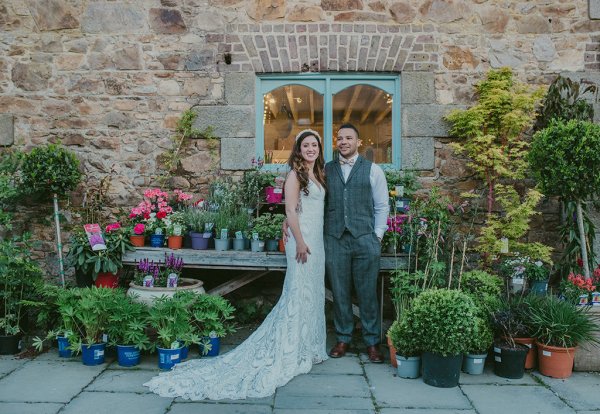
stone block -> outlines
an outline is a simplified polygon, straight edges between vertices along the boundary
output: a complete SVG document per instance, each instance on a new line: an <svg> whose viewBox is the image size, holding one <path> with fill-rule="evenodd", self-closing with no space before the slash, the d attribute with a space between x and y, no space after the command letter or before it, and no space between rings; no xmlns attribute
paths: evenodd
<svg viewBox="0 0 600 414"><path fill-rule="evenodd" d="M435 137L446 137L449 135L448 131L450 124L444 120L444 116L454 109L458 109L460 106L450 105L439 105L433 104L429 105L421 104L407 104L402 106L402 137L422 137L426 136Z"/></svg>
<svg viewBox="0 0 600 414"><path fill-rule="evenodd" d="M430 72L406 72L402 74L401 81L402 95L401 104L420 104L435 103L434 73Z"/></svg>
<svg viewBox="0 0 600 414"><path fill-rule="evenodd" d="M260 405L252 405L244 403L238 403L229 405L209 403L186 403L175 403L169 410L169 414L189 414L200 413L223 414L268 414L272 413L272 407Z"/></svg>
<svg viewBox="0 0 600 414"><path fill-rule="evenodd" d="M566 402L577 411L584 410L597 410L600 403L600 395L597 391L600 380L600 375L596 372L575 372L568 380L556 379L544 376L538 373L533 374L544 384L549 387L561 399Z"/></svg>
<svg viewBox="0 0 600 414"><path fill-rule="evenodd" d="M63 404L59 403L38 403L34 404L28 403L10 403L4 402L0 404L0 408L3 414L51 414L58 413L63 406Z"/></svg>
<svg viewBox="0 0 600 414"><path fill-rule="evenodd" d="M65 406L61 412L68 414L91 412L98 414L109 414L123 412L132 412L152 414L161 414L165 412L172 403L172 399L164 398L154 394L139 394L119 392L82 392Z"/></svg>
<svg viewBox="0 0 600 414"><path fill-rule="evenodd" d="M82 32L87 33L132 33L147 31L147 19L141 8L133 4L113 3L106 3L89 3L83 14L81 25Z"/></svg>
<svg viewBox="0 0 600 414"><path fill-rule="evenodd" d="M255 118L253 106L231 106L201 106L194 108L198 116L194 124L195 128L203 130L210 126L214 128L213 133L220 138L240 138L255 137Z"/></svg>
<svg viewBox="0 0 600 414"><path fill-rule="evenodd" d="M74 16L75 12L66 2L59 0L34 0L28 2L31 13L36 23L36 27L41 31L48 31L64 29L73 29L79 27L79 22Z"/></svg>
<svg viewBox="0 0 600 414"><path fill-rule="evenodd" d="M221 141L221 168L225 170L246 170L252 168L251 160L255 155L255 140L247 138L223 138Z"/></svg>
<svg viewBox="0 0 600 414"><path fill-rule="evenodd" d="M225 91L225 99L228 104L233 105L253 105L255 97L255 75L251 72L241 73L229 73L225 74L225 83L224 87Z"/></svg>
<svg viewBox="0 0 600 414"><path fill-rule="evenodd" d="M589 18L592 19L600 19L600 0L589 0Z"/></svg>
<svg viewBox="0 0 600 414"><path fill-rule="evenodd" d="M156 374L155 372L146 370L132 370L124 369L122 370L106 370L89 385L86 389L86 391L99 391L120 393L121 392L142 394L151 392L148 388L143 386L143 384L153 378Z"/></svg>
<svg viewBox="0 0 600 414"><path fill-rule="evenodd" d="M14 141L14 116L10 114L0 114L0 146L9 146L13 145Z"/></svg>
<svg viewBox="0 0 600 414"><path fill-rule="evenodd" d="M340 397L350 397L353 399L358 399L362 398L369 399L371 394L365 377L357 375L318 375L308 374L296 377L289 382L287 386L278 390L275 401L275 405L279 406L278 400L292 396L309 397L313 398L318 397L325 397L330 398L334 395Z"/></svg>
<svg viewBox="0 0 600 414"><path fill-rule="evenodd" d="M435 162L434 147L434 139L431 137L406 137L402 139L401 148L402 152L401 163L402 168L420 170L433 170Z"/></svg>

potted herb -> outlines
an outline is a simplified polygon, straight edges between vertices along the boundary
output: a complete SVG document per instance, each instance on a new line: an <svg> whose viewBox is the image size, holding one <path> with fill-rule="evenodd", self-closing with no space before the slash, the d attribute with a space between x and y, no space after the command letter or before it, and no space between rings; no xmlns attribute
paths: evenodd
<svg viewBox="0 0 600 414"><path fill-rule="evenodd" d="M161 297L156 299L153 306L149 310L149 326L156 331L156 340L154 344L158 351L158 365L160 369L166 370L171 369L173 365L181 361L181 353L182 343L191 344L200 342L200 337L194 332L194 328L191 322L191 314L190 310L195 299L195 294L188 292L178 292L172 297Z"/></svg>
<svg viewBox="0 0 600 414"><path fill-rule="evenodd" d="M15 354L19 351L19 341L22 330L21 323L27 307L36 305L36 289L42 282L42 272L37 263L31 259L27 235L24 239L10 239L0 240L0 355ZM22 240L26 244L20 244Z"/></svg>
<svg viewBox="0 0 600 414"><path fill-rule="evenodd" d="M71 235L69 243L69 250L66 257L66 262L75 269L78 285L82 287L91 285L93 280L98 287L116 287L118 283L117 273L123 266L122 261L122 257L125 252L134 249L128 236L128 230L121 227L119 223L113 223L106 226L104 233L104 238L106 249L102 250L93 250L86 233L82 228L75 229Z"/></svg>
<svg viewBox="0 0 600 414"><path fill-rule="evenodd" d="M168 248L175 250L181 248L183 244L183 235L185 230L185 226L184 213L181 211L176 211L171 214L164 220L166 226L167 244Z"/></svg>
<svg viewBox="0 0 600 414"><path fill-rule="evenodd" d="M420 347L423 352L422 358L423 366L423 381L430 385L445 388L454 387L458 385L463 354L468 351L469 340L476 333L473 323L477 310L475 305L470 297L464 293L456 290L438 289L431 289L423 292L413 300L411 311L415 330L418 334Z"/></svg>
<svg viewBox="0 0 600 414"><path fill-rule="evenodd" d="M526 264L525 271L525 276L530 288L530 292L539 295L545 295L547 291L549 277L550 271L548 267L544 265L543 261L537 260L535 261L531 260Z"/></svg>
<svg viewBox="0 0 600 414"><path fill-rule="evenodd" d="M231 241L230 237L230 227L231 215L228 210L219 210L215 215L215 250L220 251L225 251L229 250Z"/></svg>
<svg viewBox="0 0 600 414"><path fill-rule="evenodd" d="M231 218L231 231L233 235L233 250L237 250L239 251L248 249L250 246L248 235L250 226L250 218L248 214L244 211L240 211Z"/></svg>
<svg viewBox="0 0 600 414"><path fill-rule="evenodd" d="M387 335L391 343L395 349L395 355L397 363L397 368L398 376L402 378L416 378L420 375L421 369L421 352L418 333L415 329L415 325L412 314L409 309L401 315L400 319L395 320L388 331Z"/></svg>
<svg viewBox="0 0 600 414"><path fill-rule="evenodd" d="M285 215L281 214L263 213L253 221L253 232L259 234L258 238L265 241L266 251L278 251L278 239L280 238L283 221L285 220Z"/></svg>
<svg viewBox="0 0 600 414"><path fill-rule="evenodd" d="M107 312L109 313L107 331L109 344L117 347L118 363L120 366L131 367L139 364L140 358L140 350L150 349L150 342L146 332L148 316L148 307L143 303L131 299L131 297L125 295L124 291L118 290L110 299L106 306Z"/></svg>
<svg viewBox="0 0 600 414"><path fill-rule="evenodd" d="M552 296L545 296L529 302L528 314L529 322L537 342L539 370L541 374L555 378L566 378L571 375L577 346L586 342L598 342L594 335L599 331L598 325L589 318L584 307L577 307L572 304Z"/></svg>
<svg viewBox="0 0 600 414"><path fill-rule="evenodd" d="M190 233L192 248L198 250L205 250L208 248L209 242L212 237L212 232L215 220L215 216L213 212L211 212L204 208L199 206L192 206L194 207L189 207L183 210L183 219L186 226L190 231Z"/></svg>
<svg viewBox="0 0 600 414"><path fill-rule="evenodd" d="M235 332L235 328L231 322L235 309L224 297L213 295L196 295L191 309L192 317L192 323L196 329L202 340L200 344L200 350L202 355L215 356L219 355L220 345L220 339L228 334Z"/></svg>
<svg viewBox="0 0 600 414"><path fill-rule="evenodd" d="M464 355L462 368L463 372L472 375L481 375L484 369L485 361L487 357L488 350L493 342L493 331L488 321L480 317L476 317L474 325L475 325L475 331L468 344L468 352Z"/></svg>

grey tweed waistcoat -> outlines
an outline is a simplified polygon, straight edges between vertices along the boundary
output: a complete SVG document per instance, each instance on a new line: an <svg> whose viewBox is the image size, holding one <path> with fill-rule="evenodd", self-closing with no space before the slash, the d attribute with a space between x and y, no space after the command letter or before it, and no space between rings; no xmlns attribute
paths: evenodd
<svg viewBox="0 0 600 414"><path fill-rule="evenodd" d="M346 228L355 238L374 231L374 208L372 198L372 192L370 180L371 162L359 156L356 161L345 183L343 173L337 159L326 164L325 169L328 190L325 206L325 223L324 228L325 234L340 238Z"/></svg>

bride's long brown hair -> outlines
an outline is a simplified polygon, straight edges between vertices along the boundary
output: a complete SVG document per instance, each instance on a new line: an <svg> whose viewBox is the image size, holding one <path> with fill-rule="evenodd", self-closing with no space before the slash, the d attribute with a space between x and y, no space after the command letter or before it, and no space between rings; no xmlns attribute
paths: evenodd
<svg viewBox="0 0 600 414"><path fill-rule="evenodd" d="M309 177L309 172L301 153L301 147L303 140L313 135L317 140L319 149L319 154L317 160L315 161L313 170L315 178L322 187L326 189L326 184L324 170L324 158L321 138L317 132L309 129L300 132L297 136L292 151L288 160L288 164L291 170L295 171L300 185L300 191L303 191L307 196L309 193L308 189Z"/></svg>

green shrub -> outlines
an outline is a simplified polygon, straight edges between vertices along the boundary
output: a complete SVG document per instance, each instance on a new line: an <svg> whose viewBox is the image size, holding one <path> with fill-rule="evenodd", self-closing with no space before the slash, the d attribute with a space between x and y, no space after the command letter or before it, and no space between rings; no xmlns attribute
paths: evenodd
<svg viewBox="0 0 600 414"><path fill-rule="evenodd" d="M419 341L419 335L415 328L414 321L410 310L406 310L399 320L395 320L388 331L388 336L396 350L396 354L406 357L410 357L420 355L421 351Z"/></svg>
<svg viewBox="0 0 600 414"><path fill-rule="evenodd" d="M475 322L475 331L470 340L468 346L468 352L472 354L486 354L493 342L494 336L493 331L491 327L489 322L485 319L480 317L476 317Z"/></svg>

